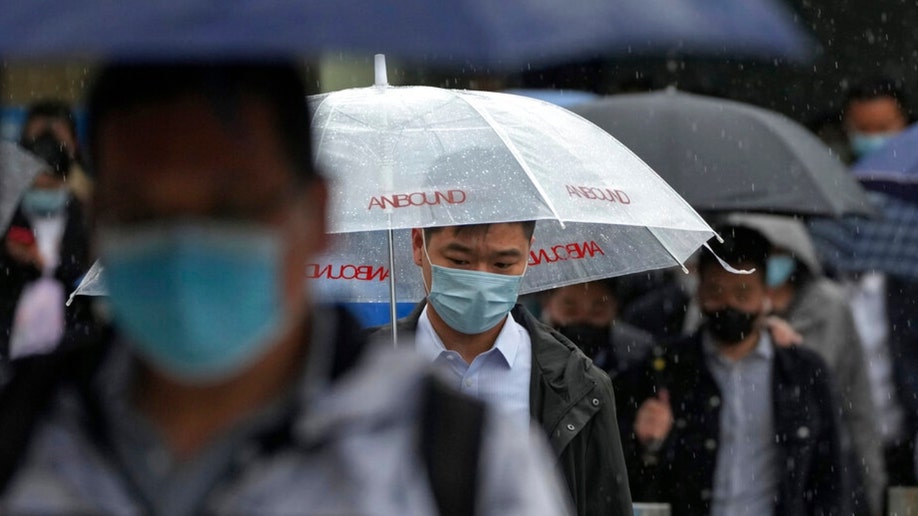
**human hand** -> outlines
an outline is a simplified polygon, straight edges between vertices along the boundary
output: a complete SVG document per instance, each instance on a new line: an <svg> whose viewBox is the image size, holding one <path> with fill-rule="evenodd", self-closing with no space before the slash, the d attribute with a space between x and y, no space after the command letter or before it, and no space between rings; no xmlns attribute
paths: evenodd
<svg viewBox="0 0 918 516"><path fill-rule="evenodd" d="M783 347L789 347L795 345L799 345L803 343L803 336L795 330L788 322L781 318L776 316L768 316L765 323L776 345Z"/></svg>
<svg viewBox="0 0 918 516"><path fill-rule="evenodd" d="M638 410L635 423L635 434L640 443L646 446L657 446L668 436L673 424L673 415L669 400L669 392L665 389L661 389L656 397L645 400Z"/></svg>
<svg viewBox="0 0 918 516"><path fill-rule="evenodd" d="M33 265L39 269L43 269L43 259L36 243L34 237L29 229L15 226L12 226L9 230L4 241L6 251L12 259L23 264L28 264Z"/></svg>

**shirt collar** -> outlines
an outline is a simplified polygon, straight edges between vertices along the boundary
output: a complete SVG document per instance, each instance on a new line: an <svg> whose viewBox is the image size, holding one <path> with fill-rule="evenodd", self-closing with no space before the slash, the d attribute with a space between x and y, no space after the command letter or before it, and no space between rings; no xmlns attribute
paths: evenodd
<svg viewBox="0 0 918 516"><path fill-rule="evenodd" d="M418 320L416 339L416 350L423 356L432 362L438 358L442 353L448 352L439 336L433 328L428 315L428 306L425 306L422 311ZM507 365L512 369L514 365L516 356L519 351L522 336L520 332L525 333L525 329L515 321L509 312L500 333L499 333L492 349L496 349L504 359Z"/></svg>

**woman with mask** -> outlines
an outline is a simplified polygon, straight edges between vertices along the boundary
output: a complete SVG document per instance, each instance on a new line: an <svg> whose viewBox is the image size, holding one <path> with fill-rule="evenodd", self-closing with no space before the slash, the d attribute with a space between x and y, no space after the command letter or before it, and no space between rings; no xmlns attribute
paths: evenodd
<svg viewBox="0 0 918 516"><path fill-rule="evenodd" d="M67 180L72 161L66 147L48 130L24 143L23 147L47 163L47 169L37 175L29 189L25 191L10 226L5 229L0 257L0 328L0 356L6 359L50 350L63 339L68 325L74 330L77 320L65 321L65 300L89 266L88 238L82 205L69 191Z"/></svg>

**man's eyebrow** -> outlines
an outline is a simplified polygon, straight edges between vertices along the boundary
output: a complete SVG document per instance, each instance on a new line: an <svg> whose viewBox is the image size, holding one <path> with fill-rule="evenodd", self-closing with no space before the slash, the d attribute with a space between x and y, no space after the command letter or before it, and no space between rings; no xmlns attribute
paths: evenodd
<svg viewBox="0 0 918 516"><path fill-rule="evenodd" d="M523 252L518 249L508 249L502 250L496 252L491 255L494 257L501 257L518 258L523 256Z"/></svg>
<svg viewBox="0 0 918 516"><path fill-rule="evenodd" d="M456 242L451 242L444 247L443 251L453 251L463 253L471 253L473 250L469 247Z"/></svg>

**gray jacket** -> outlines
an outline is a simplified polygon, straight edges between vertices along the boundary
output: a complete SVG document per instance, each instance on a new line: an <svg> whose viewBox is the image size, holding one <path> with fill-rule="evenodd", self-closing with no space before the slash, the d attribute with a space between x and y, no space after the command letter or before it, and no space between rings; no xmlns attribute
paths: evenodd
<svg viewBox="0 0 918 516"><path fill-rule="evenodd" d="M832 372L839 391L843 427L846 431L849 446L859 467L859 471L873 514L879 514L882 506L886 479L882 454L882 445L877 426L866 364L861 344L844 290L834 282L822 277L814 277L800 287L786 315L788 321L804 338L803 344L818 353Z"/></svg>

